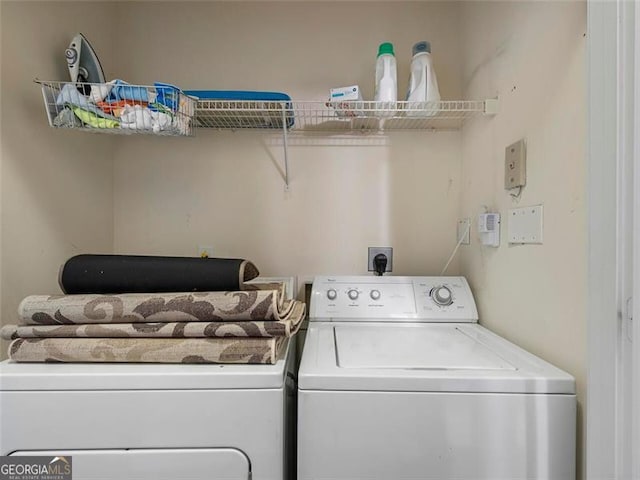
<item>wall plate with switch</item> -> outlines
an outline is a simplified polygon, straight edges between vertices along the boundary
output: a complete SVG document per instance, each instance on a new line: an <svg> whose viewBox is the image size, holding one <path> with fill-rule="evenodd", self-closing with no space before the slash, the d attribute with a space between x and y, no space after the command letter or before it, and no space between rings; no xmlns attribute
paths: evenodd
<svg viewBox="0 0 640 480"><path fill-rule="evenodd" d="M498 247L500 243L500 214L496 213L485 213L478 216L478 231L481 243L484 245L494 247Z"/></svg>
<svg viewBox="0 0 640 480"><path fill-rule="evenodd" d="M505 189L509 190L518 187L522 187L526 185L526 147L524 139L523 139L505 148Z"/></svg>
<svg viewBox="0 0 640 480"><path fill-rule="evenodd" d="M393 262L393 247L368 247L368 271L372 272L375 271L374 259L377 254L384 254L387 258L387 262L385 272L392 272Z"/></svg>

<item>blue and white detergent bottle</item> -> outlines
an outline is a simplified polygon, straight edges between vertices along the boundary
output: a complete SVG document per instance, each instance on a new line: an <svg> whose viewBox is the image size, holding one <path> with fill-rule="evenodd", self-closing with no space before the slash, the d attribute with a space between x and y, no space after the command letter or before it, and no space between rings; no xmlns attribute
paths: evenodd
<svg viewBox="0 0 640 480"><path fill-rule="evenodd" d="M374 100L375 100L376 115L383 117L390 117L395 115L397 110L397 69L393 46L391 43L382 43L379 47L376 65L375 90Z"/></svg>
<svg viewBox="0 0 640 480"><path fill-rule="evenodd" d="M411 103L406 104L407 111L405 112L406 116L417 117L427 117L437 115L438 103L441 99L436 76L433 66L430 43L426 41L417 42L413 47L413 58L411 64L411 71L406 100Z"/></svg>

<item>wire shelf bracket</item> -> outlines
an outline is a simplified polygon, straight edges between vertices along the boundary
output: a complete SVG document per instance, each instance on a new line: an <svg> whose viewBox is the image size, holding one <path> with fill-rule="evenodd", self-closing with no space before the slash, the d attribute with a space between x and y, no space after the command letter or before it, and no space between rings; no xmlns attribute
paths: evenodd
<svg viewBox="0 0 640 480"><path fill-rule="evenodd" d="M287 123L286 112L285 108L282 108L282 126L283 135L284 167L285 165L284 173L284 177L285 187L284 185L285 192L289 192L289 175L288 152L288 144Z"/></svg>

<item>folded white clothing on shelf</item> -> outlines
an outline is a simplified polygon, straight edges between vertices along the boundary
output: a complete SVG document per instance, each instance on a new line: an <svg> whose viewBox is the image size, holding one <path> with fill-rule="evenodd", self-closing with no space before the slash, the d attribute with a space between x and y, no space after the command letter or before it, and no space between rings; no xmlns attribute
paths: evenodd
<svg viewBox="0 0 640 480"><path fill-rule="evenodd" d="M138 105L131 106L127 105L124 108L120 116L121 123L120 127L124 129L141 130L151 130L156 133L171 127L173 118L169 115L161 112L153 111L145 107Z"/></svg>

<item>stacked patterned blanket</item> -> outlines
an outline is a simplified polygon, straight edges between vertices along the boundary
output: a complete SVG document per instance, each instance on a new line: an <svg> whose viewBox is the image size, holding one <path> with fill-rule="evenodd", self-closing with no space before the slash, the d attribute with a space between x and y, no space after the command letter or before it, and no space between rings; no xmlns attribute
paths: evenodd
<svg viewBox="0 0 640 480"><path fill-rule="evenodd" d="M285 283L243 283L239 291L167 293L86 294L64 295L33 295L24 299L18 308L19 325L7 325L0 332L2 338L13 340L9 348L9 358L19 362L127 362L160 363L244 363L273 364L291 336L296 333L305 315L306 309L304 302L285 300Z"/></svg>

